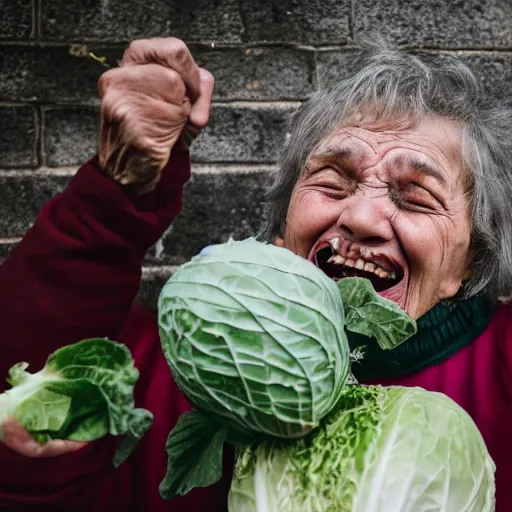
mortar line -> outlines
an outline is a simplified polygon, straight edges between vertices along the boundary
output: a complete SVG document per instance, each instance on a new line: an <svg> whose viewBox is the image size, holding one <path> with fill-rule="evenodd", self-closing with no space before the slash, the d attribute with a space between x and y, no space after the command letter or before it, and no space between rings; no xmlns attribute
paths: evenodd
<svg viewBox="0 0 512 512"><path fill-rule="evenodd" d="M354 29L355 9L354 0L350 0L349 18L348 23L349 21L349 32L350 38L353 43L354 39Z"/></svg>

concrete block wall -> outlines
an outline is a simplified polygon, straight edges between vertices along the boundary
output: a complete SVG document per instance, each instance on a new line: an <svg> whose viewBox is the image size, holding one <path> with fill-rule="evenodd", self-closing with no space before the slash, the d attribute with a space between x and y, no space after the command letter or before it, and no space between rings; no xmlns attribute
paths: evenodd
<svg viewBox="0 0 512 512"><path fill-rule="evenodd" d="M184 211L147 258L141 297L152 305L163 281L173 270L207 244L256 234L261 220L264 191L275 168L279 150L286 135L286 119L292 111L314 91L329 84L350 71L358 37L380 33L400 45L428 52L457 53L474 69L488 94L504 101L512 101L512 0L131 0L0 0L0 259L4 259L30 226L44 202L63 189L78 166L94 154L97 148L98 120L97 80L105 68L83 55L89 50L113 63L120 58L127 43L134 38L172 35L186 40L199 64L214 72L216 83L211 122L192 147L193 176L186 188Z"/></svg>

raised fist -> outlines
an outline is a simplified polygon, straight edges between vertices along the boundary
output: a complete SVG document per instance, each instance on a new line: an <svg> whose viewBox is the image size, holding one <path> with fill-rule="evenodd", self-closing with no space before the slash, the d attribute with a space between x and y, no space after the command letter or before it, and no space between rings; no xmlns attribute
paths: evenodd
<svg viewBox="0 0 512 512"><path fill-rule="evenodd" d="M208 122L214 83L213 76L206 70L197 66L186 45L180 40L173 38L156 38L132 42L124 54L120 67L109 70L102 75L99 81L99 91L101 99L101 119L99 161L102 168L114 179L124 185L131 185L136 192L141 194L152 190L158 182L162 171L168 160L172 149L182 134L184 142L190 141Z"/></svg>

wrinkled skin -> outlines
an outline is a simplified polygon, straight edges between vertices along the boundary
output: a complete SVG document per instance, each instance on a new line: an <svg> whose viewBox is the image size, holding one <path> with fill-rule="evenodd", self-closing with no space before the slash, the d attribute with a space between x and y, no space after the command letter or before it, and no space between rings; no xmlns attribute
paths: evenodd
<svg viewBox="0 0 512 512"><path fill-rule="evenodd" d="M157 38L132 42L124 54L119 68L112 69L103 74L99 81L99 91L101 99L101 120L99 157L100 165L117 181L124 185L130 185L139 193L146 193L154 188L173 148L185 127L189 139L193 138L208 122L214 82L213 76L206 70L198 67L185 44L176 38Z"/></svg>
<svg viewBox="0 0 512 512"><path fill-rule="evenodd" d="M459 155L460 129L456 122L437 117L422 119L418 126L397 130L392 127L343 126L326 138L310 156L291 197L284 236L278 243L313 262L318 246L338 236L341 241L340 254L354 258L371 249L375 258L384 257L403 270L404 277L399 283L380 294L398 303L410 316L417 319L441 300L456 295L467 267L471 224L465 176Z"/></svg>

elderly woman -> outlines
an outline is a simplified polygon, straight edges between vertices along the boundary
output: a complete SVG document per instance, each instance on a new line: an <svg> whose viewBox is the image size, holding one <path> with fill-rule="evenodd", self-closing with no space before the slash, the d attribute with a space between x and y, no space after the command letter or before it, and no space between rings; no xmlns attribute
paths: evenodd
<svg viewBox="0 0 512 512"><path fill-rule="evenodd" d="M381 295L394 301L419 322L419 333L389 354L373 349L356 368L360 381L417 386L445 393L467 410L480 429L497 466L497 511L512 511L512 444L509 433L512 417L512 310L498 301L512 290L512 144L512 118L509 110L488 108L482 103L473 74L459 62L442 58L425 60L398 51L373 48L366 53L356 74L327 91L317 93L297 112L269 200L263 236L316 264L334 280L353 275L368 277ZM45 206L35 224L0 269L1 304L3 336L0 375L14 362L29 359L34 366L42 365L50 351L87 337L106 336L127 343L141 372L136 401L155 414L155 425L130 459L116 471L111 463L117 440L108 438L89 444L55 441L39 446L12 419L4 423L4 443L0 452L0 510L54 510L135 511L225 510L230 471L222 482L167 503L159 498L158 485L166 470L165 440L181 413L190 408L176 387L160 350L155 314L133 303L139 286L141 262L146 250L161 236L180 209L182 188L189 176L189 156L186 144L208 120L213 83L210 73L198 67L182 42L172 39L138 40L127 49L120 68L108 71L100 81L102 119L99 155L81 168L63 193Z"/></svg>

